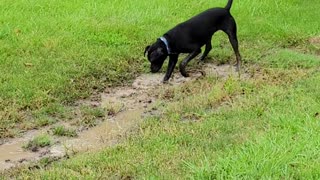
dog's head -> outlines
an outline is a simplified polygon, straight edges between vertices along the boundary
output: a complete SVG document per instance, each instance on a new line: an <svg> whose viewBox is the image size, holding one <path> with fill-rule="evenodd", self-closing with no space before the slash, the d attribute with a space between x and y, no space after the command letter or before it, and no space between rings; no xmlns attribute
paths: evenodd
<svg viewBox="0 0 320 180"><path fill-rule="evenodd" d="M158 39L155 43L151 45L146 47L144 53L145 56L147 53L147 57L149 61L151 64L150 68L152 73L154 73L158 72L161 68L164 62L168 55L165 44L160 40Z"/></svg>

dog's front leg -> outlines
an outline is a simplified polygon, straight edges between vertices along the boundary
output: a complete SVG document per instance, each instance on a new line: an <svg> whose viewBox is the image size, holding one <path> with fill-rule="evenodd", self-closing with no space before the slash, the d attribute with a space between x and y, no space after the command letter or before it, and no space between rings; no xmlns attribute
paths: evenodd
<svg viewBox="0 0 320 180"><path fill-rule="evenodd" d="M179 67L180 71L180 72L184 77L188 77L190 76L186 73L185 68L189 61L190 61L194 58L199 54L201 53L201 49L200 48L190 54L181 62Z"/></svg>
<svg viewBox="0 0 320 180"><path fill-rule="evenodd" d="M169 56L169 62L166 74L163 80L164 83L168 81L169 80L171 76L175 66L178 60L178 56L180 55L177 54L173 54Z"/></svg>

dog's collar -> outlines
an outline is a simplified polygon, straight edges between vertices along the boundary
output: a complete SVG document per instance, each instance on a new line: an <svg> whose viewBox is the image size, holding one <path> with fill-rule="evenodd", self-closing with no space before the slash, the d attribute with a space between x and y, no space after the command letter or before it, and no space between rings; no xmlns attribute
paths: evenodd
<svg viewBox="0 0 320 180"><path fill-rule="evenodd" d="M166 38L164 37L160 37L160 39L166 46L166 47L168 54L177 54L172 52L171 51L171 50L169 46L169 44Z"/></svg>

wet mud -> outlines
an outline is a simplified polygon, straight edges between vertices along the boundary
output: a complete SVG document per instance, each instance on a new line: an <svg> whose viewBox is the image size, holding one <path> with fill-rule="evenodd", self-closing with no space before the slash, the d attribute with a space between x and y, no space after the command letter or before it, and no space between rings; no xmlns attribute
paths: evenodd
<svg viewBox="0 0 320 180"><path fill-rule="evenodd" d="M18 166L22 164L38 160L44 157L62 157L68 154L72 154L78 152L95 151L108 146L112 146L118 143L122 136L128 132L133 128L138 126L145 116L149 115L151 107L157 100L156 91L166 86L178 86L188 81L196 80L206 75L214 76L222 78L233 76L237 77L238 73L234 71L235 67L228 65L220 65L206 64L202 66L201 70L190 72L190 77L186 78L181 76L177 71L169 83L163 85L162 80L164 74L160 73L156 74L143 74L136 78L132 84L127 86L112 88L108 88L103 92L91 98L85 100L81 100L78 104L88 104L94 106L98 106L105 109L107 114L101 123L94 127L79 132L78 136L73 138L69 137L56 137L53 145L49 147L43 148L36 152L25 151L22 146L38 134L45 133L48 129L29 131L23 137L19 138L10 139L0 145L0 171ZM242 73L242 78L246 78L250 77L246 73Z"/></svg>

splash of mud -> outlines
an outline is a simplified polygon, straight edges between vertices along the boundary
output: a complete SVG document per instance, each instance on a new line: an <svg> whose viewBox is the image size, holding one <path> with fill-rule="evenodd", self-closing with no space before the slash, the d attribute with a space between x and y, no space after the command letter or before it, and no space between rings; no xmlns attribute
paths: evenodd
<svg viewBox="0 0 320 180"><path fill-rule="evenodd" d="M92 98L81 102L109 109L108 115L100 125L81 132L77 138L57 138L57 143L50 147L42 149L38 152L30 152L22 149L23 145L35 136L46 131L47 129L29 132L21 138L12 139L0 145L0 170L4 170L18 165L24 162L36 161L44 157L61 157L69 153L76 152L93 151L107 146L111 146L117 144L118 138L140 123L143 118L142 117L148 110L156 100L155 91L163 86L177 86L191 80L194 80L202 76L203 74L215 76L222 78L226 78L230 76L237 76L237 74L232 66L226 65L217 66L212 64L206 64L201 71L190 73L191 77L186 78L181 76L179 73L175 73L168 84L163 84L161 81L163 77L163 74L143 74L135 79L135 80L131 86L120 87L109 89L99 95L101 98ZM247 73L242 73L242 77L247 78L249 77ZM94 99L101 99L98 101Z"/></svg>

